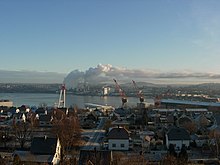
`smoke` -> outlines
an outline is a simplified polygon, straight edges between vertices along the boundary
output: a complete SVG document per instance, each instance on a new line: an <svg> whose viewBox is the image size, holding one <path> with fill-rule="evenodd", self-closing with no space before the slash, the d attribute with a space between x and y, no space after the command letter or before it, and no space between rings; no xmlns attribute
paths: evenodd
<svg viewBox="0 0 220 165"><path fill-rule="evenodd" d="M216 81L220 78L220 74L206 73L188 71L174 72L163 72L152 70L146 70L130 69L119 67L115 67L109 64L105 65L100 64L95 67L90 67L89 69L84 72L77 70L70 72L64 80L64 82L66 85L67 89L76 87L80 84L87 83L91 85L109 83L113 84L113 78L121 81L119 82L121 83L125 83L129 82L133 79L137 81L141 81L155 83L174 83L197 82L205 82L213 80Z"/></svg>

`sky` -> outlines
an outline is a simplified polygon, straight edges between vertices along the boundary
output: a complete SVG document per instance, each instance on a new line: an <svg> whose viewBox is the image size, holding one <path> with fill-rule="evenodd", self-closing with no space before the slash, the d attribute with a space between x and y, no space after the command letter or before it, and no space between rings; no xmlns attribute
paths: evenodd
<svg viewBox="0 0 220 165"><path fill-rule="evenodd" d="M67 74L76 69L82 71L86 71L91 67L95 67L99 64L109 64L116 67L121 67L133 70L152 70L162 72L179 73L185 72L219 74L220 48L220 0L185 0L181 1L177 0L63 0L38 0L34 1L26 0L0 0L0 57L1 61L0 70L15 71L53 72L61 74Z"/></svg>

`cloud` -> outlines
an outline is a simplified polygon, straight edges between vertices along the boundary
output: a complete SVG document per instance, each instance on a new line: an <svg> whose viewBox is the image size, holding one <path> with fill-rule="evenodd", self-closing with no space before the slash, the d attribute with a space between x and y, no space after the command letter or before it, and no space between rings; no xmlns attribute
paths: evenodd
<svg viewBox="0 0 220 165"><path fill-rule="evenodd" d="M80 84L88 83L89 84L112 83L113 83L113 79L116 79L120 81L120 83L125 83L129 82L133 79L137 81L142 81L156 83L160 82L161 83L173 83L194 82L199 82L216 81L220 78L220 74L209 73L195 72L191 71L169 72L164 72L152 70L148 69L149 70L130 69L119 67L115 67L109 64L105 65L100 64L95 67L90 68L84 72L77 70L70 72L64 80L64 84L65 83L67 88L74 88L78 86Z"/></svg>
<svg viewBox="0 0 220 165"><path fill-rule="evenodd" d="M0 83L46 83L44 84L51 83L62 83L63 80L66 75L64 74L52 72L46 72L28 71L12 71L0 70L0 74L1 80L0 78Z"/></svg>
<svg viewBox="0 0 220 165"><path fill-rule="evenodd" d="M145 70L137 69L130 69L122 67L116 67L109 64L105 65L100 64L95 67L91 67L85 71L74 70L67 75L59 73L51 72L22 71L12 71L0 70L0 83L61 83L65 83L67 88L74 88L79 85L83 85L87 83L91 85L100 84L112 84L114 83L113 79L117 79L119 83L126 83L131 82L132 79L136 81L136 82L140 81L144 82L157 83L169 84L174 83L191 83L214 82L219 82L220 74L189 71L170 72L166 72L149 69Z"/></svg>

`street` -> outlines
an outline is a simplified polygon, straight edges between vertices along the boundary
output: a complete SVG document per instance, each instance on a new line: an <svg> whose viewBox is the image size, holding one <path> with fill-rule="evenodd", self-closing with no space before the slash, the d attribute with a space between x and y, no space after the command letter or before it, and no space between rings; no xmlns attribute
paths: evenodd
<svg viewBox="0 0 220 165"><path fill-rule="evenodd" d="M106 119L107 118L103 117L101 118L99 123L95 129L84 130L84 132L82 134L83 137L88 137L88 141L85 145L85 146L82 147L82 150L94 150L96 147L96 149L100 149L100 143L103 138L104 136L105 138L105 130L103 130L103 129Z"/></svg>

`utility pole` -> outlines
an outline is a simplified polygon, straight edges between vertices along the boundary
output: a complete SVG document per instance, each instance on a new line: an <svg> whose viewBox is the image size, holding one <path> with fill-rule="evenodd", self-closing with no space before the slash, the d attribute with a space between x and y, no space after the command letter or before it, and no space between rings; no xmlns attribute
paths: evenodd
<svg viewBox="0 0 220 165"><path fill-rule="evenodd" d="M216 130L214 130L214 135L216 146L216 156L218 159L219 152L219 148L216 136Z"/></svg>

